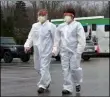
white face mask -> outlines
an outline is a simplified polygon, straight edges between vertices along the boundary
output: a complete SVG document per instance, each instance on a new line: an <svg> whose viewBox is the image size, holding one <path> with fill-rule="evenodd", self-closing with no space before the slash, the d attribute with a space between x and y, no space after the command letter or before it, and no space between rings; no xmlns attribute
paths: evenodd
<svg viewBox="0 0 110 97"><path fill-rule="evenodd" d="M47 20L46 16L38 16L38 21L42 23L46 21Z"/></svg>
<svg viewBox="0 0 110 97"><path fill-rule="evenodd" d="M71 16L65 16L64 19L65 22L70 23L72 20Z"/></svg>

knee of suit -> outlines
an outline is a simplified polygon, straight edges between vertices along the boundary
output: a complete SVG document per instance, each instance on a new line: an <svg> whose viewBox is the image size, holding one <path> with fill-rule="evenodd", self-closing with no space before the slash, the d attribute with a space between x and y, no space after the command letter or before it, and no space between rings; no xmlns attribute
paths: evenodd
<svg viewBox="0 0 110 97"><path fill-rule="evenodd" d="M70 71L74 72L78 71L82 71L82 68L80 67L75 67L70 69L72 70Z"/></svg>
<svg viewBox="0 0 110 97"><path fill-rule="evenodd" d="M40 71L44 72L48 72L49 70L49 66L47 65L45 66L40 66Z"/></svg>

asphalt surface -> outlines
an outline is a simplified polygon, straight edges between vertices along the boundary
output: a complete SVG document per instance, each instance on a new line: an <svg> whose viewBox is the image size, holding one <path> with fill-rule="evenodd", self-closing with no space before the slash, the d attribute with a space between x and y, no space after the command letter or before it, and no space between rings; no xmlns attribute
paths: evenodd
<svg viewBox="0 0 110 97"><path fill-rule="evenodd" d="M38 96L37 89L37 86L36 86L39 79L38 75L34 69L33 66L33 62L32 58L28 63L22 63L19 59L15 59L12 63L6 63L2 62L1 65L1 96ZM82 90L81 90L80 94L76 94L74 89L72 96L109 96L109 59L107 58L94 58L87 62L82 61L81 64L81 65L83 69L83 75L84 77L83 82L81 85ZM50 90L45 93L39 96L62 96L62 91L63 77L62 73L61 66L60 62L54 61L56 60L52 59L50 71L51 71L52 78L52 82L50 88L48 89Z"/></svg>

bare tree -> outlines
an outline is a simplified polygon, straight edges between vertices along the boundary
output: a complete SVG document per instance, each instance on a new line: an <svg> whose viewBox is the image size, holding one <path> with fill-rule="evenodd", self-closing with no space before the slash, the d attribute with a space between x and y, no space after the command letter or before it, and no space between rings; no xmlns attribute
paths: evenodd
<svg viewBox="0 0 110 97"><path fill-rule="evenodd" d="M15 5L13 4L16 4L12 1L1 1L3 12L5 21L7 18L7 17L12 16L13 18L14 14ZM11 4L11 5L10 6L10 4Z"/></svg>
<svg viewBox="0 0 110 97"><path fill-rule="evenodd" d="M31 3L33 7L33 11L34 21L37 21L36 12L37 14L38 7L36 3L38 2L35 1L30 1L30 3Z"/></svg>
<svg viewBox="0 0 110 97"><path fill-rule="evenodd" d="M61 1L40 1L40 4L41 8L44 8L48 10L49 16L48 18L50 19L54 18L58 18L58 16L62 13L60 12L59 14L59 12Z"/></svg>

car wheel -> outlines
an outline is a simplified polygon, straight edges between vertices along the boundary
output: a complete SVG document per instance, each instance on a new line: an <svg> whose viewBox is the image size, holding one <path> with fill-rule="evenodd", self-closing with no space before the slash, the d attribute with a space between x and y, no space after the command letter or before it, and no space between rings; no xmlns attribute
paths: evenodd
<svg viewBox="0 0 110 97"><path fill-rule="evenodd" d="M57 56L55 57L56 61L60 61L61 60L60 56Z"/></svg>
<svg viewBox="0 0 110 97"><path fill-rule="evenodd" d="M22 62L28 62L30 59L30 54L23 54L20 59L21 59Z"/></svg>
<svg viewBox="0 0 110 97"><path fill-rule="evenodd" d="M11 52L7 51L6 53L5 51L3 58L6 64L7 63L11 63L13 59Z"/></svg>
<svg viewBox="0 0 110 97"><path fill-rule="evenodd" d="M89 61L90 59L90 57L88 56L84 56L81 58L85 61Z"/></svg>

